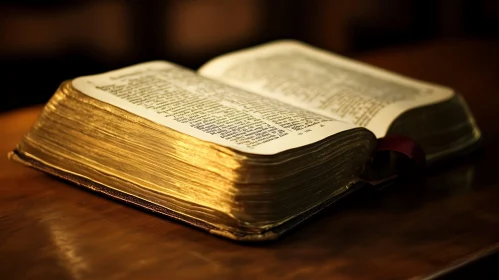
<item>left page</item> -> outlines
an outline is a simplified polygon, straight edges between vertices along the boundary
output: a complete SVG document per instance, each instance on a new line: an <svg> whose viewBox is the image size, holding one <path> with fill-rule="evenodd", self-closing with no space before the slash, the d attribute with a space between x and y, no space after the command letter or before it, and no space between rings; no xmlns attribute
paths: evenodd
<svg viewBox="0 0 499 280"><path fill-rule="evenodd" d="M274 154L313 143L340 132L357 126L292 106L275 100L202 77L192 71L168 62L153 61L101 74L76 78L71 82L74 88L91 97L118 107L131 113L200 139L247 153L258 154Z"/></svg>

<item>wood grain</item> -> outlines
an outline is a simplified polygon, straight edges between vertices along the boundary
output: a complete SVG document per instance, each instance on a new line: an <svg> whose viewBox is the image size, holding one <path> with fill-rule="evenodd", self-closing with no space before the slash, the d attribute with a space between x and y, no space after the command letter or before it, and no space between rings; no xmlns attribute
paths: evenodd
<svg viewBox="0 0 499 280"><path fill-rule="evenodd" d="M496 55L499 43L495 42L455 40L389 50L360 56L361 60L419 78L445 84L457 89L464 95L484 132L484 147L482 152L431 170L426 181L402 183L381 192L366 190L339 203L324 213L278 241L256 245L244 245L221 239L187 226L128 206L71 185L39 172L8 161L5 156L28 130L40 110L40 106L6 113L0 116L0 177L0 275L5 279L154 279L158 278L183 279L397 279L433 277L499 249L499 186L498 168L499 148L499 105L498 84L499 62Z"/></svg>

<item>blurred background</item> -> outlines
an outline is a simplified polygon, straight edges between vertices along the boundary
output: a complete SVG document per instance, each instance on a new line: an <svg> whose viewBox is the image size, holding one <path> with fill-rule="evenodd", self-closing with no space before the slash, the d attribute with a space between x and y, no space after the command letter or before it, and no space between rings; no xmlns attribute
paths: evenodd
<svg viewBox="0 0 499 280"><path fill-rule="evenodd" d="M0 111L46 102L63 80L87 74L93 74L145 61L157 59L168 60L195 69L214 56L274 39L289 38L301 40L325 49L353 57L360 53L447 38L485 38L496 41L499 37L499 1L493 0L332 0L328 1L312 0L293 1L289 0L192 0L186 1L150 0L136 1L114 0L75 0L71 1L53 0L39 1L35 0L15 1L0 1L0 57L3 87L1 93Z"/></svg>

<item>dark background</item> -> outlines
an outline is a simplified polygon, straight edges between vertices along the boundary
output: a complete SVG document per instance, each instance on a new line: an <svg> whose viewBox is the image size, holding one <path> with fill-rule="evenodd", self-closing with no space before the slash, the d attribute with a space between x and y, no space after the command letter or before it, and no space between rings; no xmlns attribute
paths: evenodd
<svg viewBox="0 0 499 280"><path fill-rule="evenodd" d="M296 1L284 0L212 0L170 1L152 0L146 1L104 0L68 1L54 0L42 1L33 0L29 1L0 1L0 59L2 75L2 99L0 111L46 102L61 82L78 76L97 73L153 59L169 60L191 68L196 68L209 59L225 52L280 38L294 38L342 54L351 56L363 52L448 38L479 37L497 40L499 32L499 0L443 0L439 1L423 0L400 1L396 0L373 1L363 0L333 0L329 1L307 0Z"/></svg>

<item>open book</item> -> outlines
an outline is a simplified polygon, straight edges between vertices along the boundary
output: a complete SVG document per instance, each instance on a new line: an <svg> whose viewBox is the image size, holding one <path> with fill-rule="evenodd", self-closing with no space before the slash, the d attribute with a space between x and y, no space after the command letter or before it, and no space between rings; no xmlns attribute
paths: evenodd
<svg viewBox="0 0 499 280"><path fill-rule="evenodd" d="M215 58L196 72L165 61L153 61L97 75L81 77L63 83L45 107L35 124L10 155L12 159L108 195L188 223L222 236L238 240L262 240L275 238L339 198L357 188L375 150L378 138L388 135L406 135L418 142L425 150L428 162L432 163L467 150L479 140L480 133L463 99L450 88L415 80L329 53L295 41L277 41Z"/></svg>

